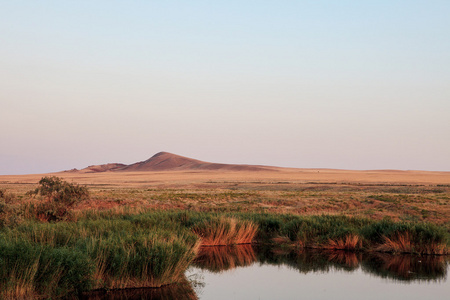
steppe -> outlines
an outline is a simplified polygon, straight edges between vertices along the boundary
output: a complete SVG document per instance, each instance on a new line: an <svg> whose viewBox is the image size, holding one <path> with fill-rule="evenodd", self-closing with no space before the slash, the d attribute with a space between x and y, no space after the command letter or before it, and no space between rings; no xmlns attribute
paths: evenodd
<svg viewBox="0 0 450 300"><path fill-rule="evenodd" d="M159 287L186 282L185 271L201 254L200 250L205 247L255 243L277 249L289 250L297 255L310 248L331 251L409 253L419 255L447 255L450 251L450 172L379 170L358 171L325 169L300 169L263 166L210 163L161 151L147 160L131 164L111 163L49 174L7 175L0 176L0 298L9 299L25 298L40 299L86 295L91 291L147 287Z"/></svg>
<svg viewBox="0 0 450 300"><path fill-rule="evenodd" d="M75 210L96 209L131 208L184 209L219 212L244 211L286 213L305 215L318 214L341 214L352 216L366 217L378 220L387 217L402 221L425 221L449 226L450 220L450 172L383 170L362 170L306 169L208 163L161 151L147 160L130 165L114 164L91 166L81 170L72 170L49 174L13 175L0 175L0 188L18 194L22 194L36 187L39 180L45 176L57 176L67 181L87 186L91 192L90 199L79 204Z"/></svg>

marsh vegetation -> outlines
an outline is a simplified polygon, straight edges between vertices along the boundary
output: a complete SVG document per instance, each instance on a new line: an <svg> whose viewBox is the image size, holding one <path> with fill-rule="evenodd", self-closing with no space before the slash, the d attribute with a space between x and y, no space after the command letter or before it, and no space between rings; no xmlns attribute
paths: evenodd
<svg viewBox="0 0 450 300"><path fill-rule="evenodd" d="M0 194L0 297L5 298L33 298L66 297L70 295L82 295L86 292L130 288L159 287L186 282L185 271L192 264L213 270L228 269L251 264L256 258L252 248L234 248L231 255L221 247L210 247L221 245L255 244L269 246L273 253L301 256L311 248L329 252L328 261L344 261L346 266L356 265L360 256L371 254L375 263L382 264L385 258L382 253L407 253L421 255L444 255L449 253L449 222L446 216L448 188L444 187L428 192L423 188L396 187L395 193L388 187L375 186L376 192L366 188L350 191L342 187L306 185L297 191L282 183L277 190L265 190L258 184L231 190L169 190L91 189L64 181L55 177L44 177L34 189L26 191L3 189ZM295 209L279 210L278 207L294 207L307 201L313 205L323 206L324 199L328 199L328 207L348 205L362 199L366 201L394 203L403 199L432 199L422 205L438 205L442 207L443 218L430 219L435 222L414 221L387 214L382 218L363 213L339 213L314 209L315 214L293 213ZM399 260L395 265L403 266L408 263ZM310 197L321 200L314 204Z"/></svg>

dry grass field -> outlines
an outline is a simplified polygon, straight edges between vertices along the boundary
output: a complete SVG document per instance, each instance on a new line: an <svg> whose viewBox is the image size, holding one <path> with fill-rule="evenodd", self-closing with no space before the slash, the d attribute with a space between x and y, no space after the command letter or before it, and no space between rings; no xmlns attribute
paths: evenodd
<svg viewBox="0 0 450 300"><path fill-rule="evenodd" d="M413 171L355 171L320 169L296 169L215 164L211 171L212 164L188 160L189 169L179 164L180 158L176 156L175 170L157 171L152 170L140 171L106 170L101 166L92 166L86 169L55 173L12 176L0 176L0 246L1 250L0 299L39 299L61 297L102 289L156 287L185 281L184 272L197 256L205 261L209 269L232 268L236 265L244 265L253 258L238 260L216 258L220 253L213 252L211 257L200 251L201 247L255 243L300 253L305 249L337 250L379 252L410 253L433 255L445 255L449 253L450 212L450 173ZM132 165L143 168L149 160L156 169L162 166L152 159Z"/></svg>
<svg viewBox="0 0 450 300"><path fill-rule="evenodd" d="M44 176L55 175L68 181L87 186L91 192L91 198L77 205L76 210L95 209L127 208L186 209L201 211L233 212L240 211L287 213L305 215L328 214L341 214L352 216L366 217L377 220L387 217L397 221L425 221L450 226L450 172L404 171L389 170L361 171L323 169L305 169L271 168L264 171L245 171L195 170L128 172L63 172L51 174L43 174L0 176L0 188L16 196L17 201L27 201L25 193L37 186L37 182Z"/></svg>

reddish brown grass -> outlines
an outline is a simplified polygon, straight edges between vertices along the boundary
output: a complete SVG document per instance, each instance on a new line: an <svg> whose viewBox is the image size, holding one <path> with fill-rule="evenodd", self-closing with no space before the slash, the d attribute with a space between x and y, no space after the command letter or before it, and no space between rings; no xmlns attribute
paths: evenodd
<svg viewBox="0 0 450 300"><path fill-rule="evenodd" d="M305 246L304 242L300 240L292 241L289 237L285 236L279 236L272 238L272 240L273 243L278 245L291 247L300 249L305 247Z"/></svg>
<svg viewBox="0 0 450 300"><path fill-rule="evenodd" d="M194 228L193 232L201 238L201 246L218 246L223 245L244 244L248 244L252 243L256 235L258 229L257 225L249 221L237 220L234 218L222 218L217 222L213 222Z"/></svg>
<svg viewBox="0 0 450 300"><path fill-rule="evenodd" d="M357 250L362 248L362 241L360 237L358 235L354 234L350 234L345 237L346 238L338 239L329 239L328 241L322 248L326 249L337 250Z"/></svg>
<svg viewBox="0 0 450 300"><path fill-rule="evenodd" d="M412 242L409 232L405 232L401 233L397 233L390 237L383 236L384 242L374 250L384 252L405 253L435 254L442 255L450 253L448 245L433 242L426 244L416 244Z"/></svg>

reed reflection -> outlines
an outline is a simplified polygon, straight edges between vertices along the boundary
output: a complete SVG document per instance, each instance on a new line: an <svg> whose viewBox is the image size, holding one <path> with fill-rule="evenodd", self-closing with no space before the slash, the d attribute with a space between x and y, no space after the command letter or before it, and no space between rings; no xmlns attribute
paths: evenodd
<svg viewBox="0 0 450 300"><path fill-rule="evenodd" d="M353 271L357 269L362 258L361 253L338 250L335 251L331 250L324 251L300 249L301 250L280 249L267 247L263 247L258 250L258 258L261 264L280 265L286 265L304 274L315 272L328 272L334 270Z"/></svg>
<svg viewBox="0 0 450 300"><path fill-rule="evenodd" d="M179 283L170 285L159 288L144 288L130 289L114 290L106 292L107 291L95 291L82 295L80 298L84 300L139 300L143 299L162 300L170 300L174 299L187 300L197 300L198 298L190 281L185 278ZM78 297L73 299L79 299Z"/></svg>
<svg viewBox="0 0 450 300"><path fill-rule="evenodd" d="M282 265L288 266L304 274L312 272L328 272L332 270L336 270L352 272L360 268L366 273L389 279L405 281L425 281L446 279L447 274L447 268L449 257L427 255L423 256L407 255L395 255L384 253L372 252L368 253L337 250L309 250L303 249L294 251L289 249L276 249L263 247L258 249L258 261L263 264Z"/></svg>
<svg viewBox="0 0 450 300"><path fill-rule="evenodd" d="M447 278L447 271L448 257L442 256L424 256L402 255L392 255L384 253L371 253L362 261L362 268L364 272L374 274L381 277L394 280L409 281L434 281Z"/></svg>
<svg viewBox="0 0 450 300"><path fill-rule="evenodd" d="M239 267L245 267L250 265L257 261L257 257L252 245L236 245L232 246L227 246L205 247L201 248L197 257L194 261L193 265L201 269L216 273L221 272Z"/></svg>
<svg viewBox="0 0 450 300"><path fill-rule="evenodd" d="M339 266L344 269L348 270L352 270L356 269L359 265L363 258L362 253L358 252L353 252L334 250L336 251L324 251L323 255L326 255L329 262Z"/></svg>

